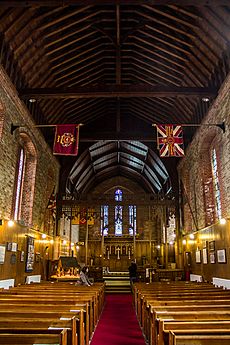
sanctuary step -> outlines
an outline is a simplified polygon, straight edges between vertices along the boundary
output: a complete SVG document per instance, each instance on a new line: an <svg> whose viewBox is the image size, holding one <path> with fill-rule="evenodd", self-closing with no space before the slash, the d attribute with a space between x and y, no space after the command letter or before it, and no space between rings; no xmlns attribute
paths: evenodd
<svg viewBox="0 0 230 345"><path fill-rule="evenodd" d="M103 275L103 278L106 285L106 293L130 293L131 291L130 285L129 274L128 272L110 272Z"/></svg>

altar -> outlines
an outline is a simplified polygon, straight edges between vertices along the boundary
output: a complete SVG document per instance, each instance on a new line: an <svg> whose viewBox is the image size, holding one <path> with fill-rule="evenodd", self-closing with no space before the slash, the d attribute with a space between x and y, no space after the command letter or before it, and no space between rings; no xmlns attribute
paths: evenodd
<svg viewBox="0 0 230 345"><path fill-rule="evenodd" d="M104 240L104 244L103 253L104 255L103 266L108 267L110 272L125 271L127 271L131 261L132 260L134 259L134 249L133 238L132 236L128 236L116 237L110 236Z"/></svg>

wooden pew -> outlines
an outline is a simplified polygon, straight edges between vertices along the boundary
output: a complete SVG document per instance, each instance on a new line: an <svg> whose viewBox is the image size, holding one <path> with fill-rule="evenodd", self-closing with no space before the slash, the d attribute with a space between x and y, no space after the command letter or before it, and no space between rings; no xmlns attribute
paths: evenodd
<svg viewBox="0 0 230 345"><path fill-rule="evenodd" d="M53 284L37 284L33 286L28 289L24 286L19 288L14 288L10 290L9 294L22 295L24 292L26 295L31 294L36 295L40 295L42 289L42 295L53 295L51 296L57 295L61 296L62 295L70 297L71 296L81 298L84 294L84 297L89 296L87 297L92 298L92 302L91 302L93 310L91 316L92 323L91 328L91 334L98 321L100 313L102 312L104 301L104 284L99 284L98 286L94 286L91 290L91 287L86 287L82 286L76 287L73 285L62 283L57 283Z"/></svg>
<svg viewBox="0 0 230 345"><path fill-rule="evenodd" d="M15 332L22 331L26 332L29 330L33 330L33 333L36 329L38 334L49 334L48 330L59 330L59 334L65 328L67 332L67 345L77 345L76 326L76 318L74 317L64 320L57 319L39 318L34 317L31 313L31 317L27 318L21 317L22 318L17 317L13 317L9 318L2 317L0 320L0 330L6 332L12 332L12 330L17 331Z"/></svg>
<svg viewBox="0 0 230 345"><path fill-rule="evenodd" d="M196 321L216 321L218 320L222 322L223 321L230 321L230 312L222 311L210 311L204 312L206 311L181 312L177 312L163 313L155 311L154 311L151 324L150 335L149 343L152 345L156 345L157 343L157 338L159 343L162 343L162 334L159 334L159 322L164 319L178 321L187 321L191 322Z"/></svg>
<svg viewBox="0 0 230 345"><path fill-rule="evenodd" d="M98 320L99 314L103 307L102 303L104 302L104 284L94 285L92 289L84 286L75 286L68 283L45 284L37 284L17 287L0 293L0 317L7 304L7 313L8 317L12 317L11 314L17 310L17 314L20 318L24 318L31 313L31 309L36 311L33 315L40 316L39 311L45 312L46 317L53 315L50 310L57 312L61 313L62 317L69 317L69 313L77 312L84 311L84 322L82 327L80 327L79 345L88 345L91 336ZM80 310L76 310L77 307ZM10 305L11 311L9 308Z"/></svg>
<svg viewBox="0 0 230 345"><path fill-rule="evenodd" d="M33 302L25 304L15 304L15 300L14 302L9 304L0 300L0 319L2 315L7 319L15 317L20 318L25 318L29 317L32 319L42 317L43 319L54 318L63 320L71 318L74 316L76 320L76 332L78 336L78 345L83 345L89 343L89 334L87 331L88 327L85 326L85 322L89 322L85 317L85 311L82 307L78 310L78 306L64 305L42 304L36 303L34 304ZM0 329L2 324L0 321Z"/></svg>
<svg viewBox="0 0 230 345"><path fill-rule="evenodd" d="M41 332L42 331L38 332L39 331L31 329L24 331L16 330L1 331L0 329L0 344L4 345L8 344L13 345L26 345L43 344L68 345L67 338L68 340L67 331L66 329L61 330L48 330Z"/></svg>
<svg viewBox="0 0 230 345"><path fill-rule="evenodd" d="M21 305L22 307L26 304L31 304L31 307L35 308L39 308L39 305L43 304L47 304L51 308L55 309L55 308L59 307L63 308L68 307L70 312L81 307L82 303L80 305L76 302L76 298L71 297L53 296L35 295L2 295L0 292L0 305L10 305L8 304ZM92 307L88 312L86 309L86 332L88 338L92 334L94 327L94 321ZM87 301L90 302L90 298L85 297L80 300L85 302ZM81 299L77 299L78 301Z"/></svg>
<svg viewBox="0 0 230 345"><path fill-rule="evenodd" d="M228 330L227 334L197 334L195 333L191 335L185 334L177 334L173 332L170 331L169 336L169 345L229 345L230 343L230 335Z"/></svg>
<svg viewBox="0 0 230 345"><path fill-rule="evenodd" d="M165 345L169 345L169 332L171 331L177 334L181 332L190 335L196 333L203 334L207 332L212 332L216 334L230 332L230 321L211 321L213 320L207 321L180 321L164 320L160 319L158 325L159 328L157 342L156 340L157 345L163 344Z"/></svg>
<svg viewBox="0 0 230 345"><path fill-rule="evenodd" d="M176 282L178 283L168 284L163 283L144 285L143 283L135 285L135 301L137 314L145 335L151 345L163 345L164 343L166 331L162 329L161 324L164 320L177 322L188 321L188 323L193 323L198 320L204 321L208 319L211 323L217 320L230 320L230 296L229 291L225 291L221 289L217 289L210 284L202 283L183 284ZM210 298L212 301L214 297L215 304L210 303ZM173 329L170 329L166 332L173 331Z"/></svg>

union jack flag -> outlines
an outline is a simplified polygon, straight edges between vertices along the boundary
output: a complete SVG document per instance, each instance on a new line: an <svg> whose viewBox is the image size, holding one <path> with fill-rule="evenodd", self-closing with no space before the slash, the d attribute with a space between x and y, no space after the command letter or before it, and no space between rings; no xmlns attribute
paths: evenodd
<svg viewBox="0 0 230 345"><path fill-rule="evenodd" d="M179 125L175 125L169 124L167 125L157 125L157 140L158 148L160 153L160 157L180 157L184 156L183 138L183 134L182 127Z"/></svg>

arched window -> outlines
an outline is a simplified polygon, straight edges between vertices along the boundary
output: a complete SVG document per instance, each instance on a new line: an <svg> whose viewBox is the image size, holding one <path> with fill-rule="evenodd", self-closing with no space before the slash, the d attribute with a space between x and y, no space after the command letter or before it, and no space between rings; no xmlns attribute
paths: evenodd
<svg viewBox="0 0 230 345"><path fill-rule="evenodd" d="M35 178L37 160L37 156L34 145L29 137L26 133L20 133L19 142L20 144L19 148L18 161L16 173L15 186L15 191L13 203L13 215L15 220L19 221L28 226L32 226L32 213L34 196Z"/></svg>
<svg viewBox="0 0 230 345"><path fill-rule="evenodd" d="M23 181L25 166L25 152L23 147L21 147L20 150L18 168L17 180L16 185L15 201L14 210L14 220L19 220L21 215L20 213L21 209L22 194L23 186Z"/></svg>
<svg viewBox="0 0 230 345"><path fill-rule="evenodd" d="M102 236L107 236L108 234L109 215L109 206L107 205L103 205L105 206L101 206L101 232Z"/></svg>
<svg viewBox="0 0 230 345"><path fill-rule="evenodd" d="M114 191L114 195L115 207L110 207L107 205L101 205L101 235L107 236L109 233L109 221L114 224L114 236L120 236L129 234L131 236L136 235L137 229L137 209L135 205L124 206L120 204L123 200L123 193L122 189L118 188ZM113 227L112 225L110 231L113 235Z"/></svg>
<svg viewBox="0 0 230 345"><path fill-rule="evenodd" d="M202 205L199 206L200 218L202 221L202 214L206 215L205 216L204 221L199 223L202 225L207 226L214 224L217 221L221 219L225 213L224 195L221 183L221 176L222 148L219 144L218 138L215 131L211 132L209 137L205 137L205 139L202 143L202 151L200 155L200 165L202 174L203 194L203 211L202 209Z"/></svg>
<svg viewBox="0 0 230 345"><path fill-rule="evenodd" d="M123 193L121 189L117 189L115 192L115 201L119 202L123 200L122 199Z"/></svg>
<svg viewBox="0 0 230 345"><path fill-rule="evenodd" d="M213 148L211 153L212 155L212 167L213 179L214 189L215 205L216 215L219 221L222 217L221 202L220 187L218 171L217 163L217 159L216 152L215 148Z"/></svg>
<svg viewBox="0 0 230 345"><path fill-rule="evenodd" d="M133 236L135 234L136 236L136 206L134 205L130 205L128 210L129 212L129 235Z"/></svg>
<svg viewBox="0 0 230 345"><path fill-rule="evenodd" d="M116 205L115 208L115 235L118 236L122 235L123 225L123 206L119 205Z"/></svg>
<svg viewBox="0 0 230 345"><path fill-rule="evenodd" d="M119 205L115 205L115 235L117 236L121 236L123 231L123 206ZM117 202L121 202L123 194L121 189L117 189L116 191L115 189L115 201Z"/></svg>

